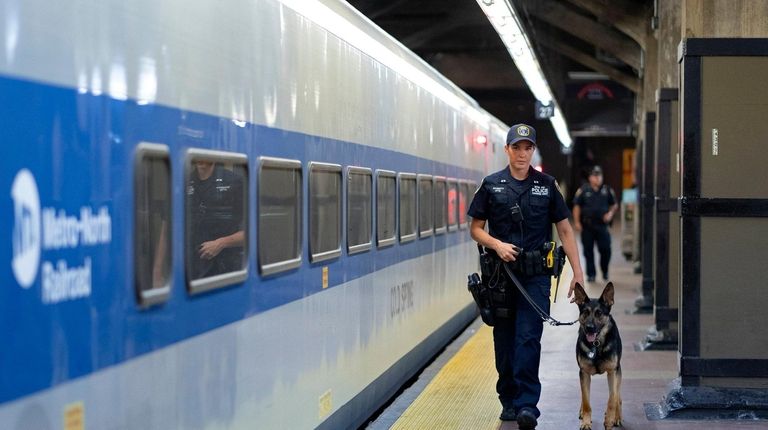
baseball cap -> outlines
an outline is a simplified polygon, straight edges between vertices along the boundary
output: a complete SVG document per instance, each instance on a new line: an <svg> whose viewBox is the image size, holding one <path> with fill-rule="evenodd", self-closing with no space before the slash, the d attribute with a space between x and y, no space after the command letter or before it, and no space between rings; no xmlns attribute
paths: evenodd
<svg viewBox="0 0 768 430"><path fill-rule="evenodd" d="M517 124L512 126L508 132L506 141L508 145L515 143L521 140L527 140L536 145L536 130L532 127L528 125L524 124Z"/></svg>
<svg viewBox="0 0 768 430"><path fill-rule="evenodd" d="M596 165L592 167L592 168L590 171L590 175L602 175L603 173L603 172L600 166Z"/></svg>

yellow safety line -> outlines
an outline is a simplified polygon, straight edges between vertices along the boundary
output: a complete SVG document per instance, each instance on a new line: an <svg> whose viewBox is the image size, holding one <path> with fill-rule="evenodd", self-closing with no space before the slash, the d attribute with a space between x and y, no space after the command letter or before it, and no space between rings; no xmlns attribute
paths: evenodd
<svg viewBox="0 0 768 430"><path fill-rule="evenodd" d="M402 429L406 430L421 429L488 429L498 430L503 423L498 419L501 409L495 388L497 377L494 361L494 351L492 335L492 329L483 324L460 350L455 354L393 425L390 430ZM558 294L558 306L562 300L564 305L568 303L566 296L572 274L569 263L564 269ZM550 300L554 299L554 278Z"/></svg>
<svg viewBox="0 0 768 430"><path fill-rule="evenodd" d="M501 408L495 389L497 375L494 364L494 357L492 331L490 327L483 325L440 371L419 396L406 410L391 429L498 429L500 422L498 418Z"/></svg>

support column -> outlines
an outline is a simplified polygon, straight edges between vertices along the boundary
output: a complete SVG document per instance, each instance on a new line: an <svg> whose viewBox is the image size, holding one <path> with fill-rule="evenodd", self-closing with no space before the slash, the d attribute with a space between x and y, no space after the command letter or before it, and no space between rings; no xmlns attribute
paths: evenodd
<svg viewBox="0 0 768 430"><path fill-rule="evenodd" d="M651 313L653 309L653 221L654 193L653 189L655 136L656 112L646 112L644 119L644 138L642 142L640 155L641 161L640 202L640 238L642 282L639 295L635 301L635 313Z"/></svg>
<svg viewBox="0 0 768 430"><path fill-rule="evenodd" d="M682 177L679 204L681 224L681 284L679 362L680 378L674 381L670 391L660 406L661 417L690 418L768 418L768 331L763 329L768 323L768 298L763 289L768 272L763 253L745 251L751 249L768 249L768 220L768 170L768 153L765 149L765 137L768 133L768 87L762 84L768 72L768 39L730 38L689 38L681 44Z"/></svg>
<svg viewBox="0 0 768 430"><path fill-rule="evenodd" d="M654 187L655 191L653 224L654 300L653 310L654 316L654 324L641 344L642 350L673 350L677 348L678 332L678 294L679 222L677 211L677 199L680 187L679 165L677 161L679 157L677 141L678 131L678 92L676 88L662 88L657 93L657 122L656 145L654 157Z"/></svg>

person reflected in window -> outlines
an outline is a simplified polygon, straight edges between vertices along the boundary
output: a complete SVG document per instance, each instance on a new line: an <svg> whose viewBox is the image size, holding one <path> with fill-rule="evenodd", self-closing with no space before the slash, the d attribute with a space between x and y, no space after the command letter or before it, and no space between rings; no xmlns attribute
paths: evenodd
<svg viewBox="0 0 768 430"><path fill-rule="evenodd" d="M219 164L209 160L194 160L187 189L188 242L187 257L191 270L190 275L192 279L199 279L242 269L243 265L245 235L244 228L243 205L245 198L243 191L243 178L239 175Z"/></svg>

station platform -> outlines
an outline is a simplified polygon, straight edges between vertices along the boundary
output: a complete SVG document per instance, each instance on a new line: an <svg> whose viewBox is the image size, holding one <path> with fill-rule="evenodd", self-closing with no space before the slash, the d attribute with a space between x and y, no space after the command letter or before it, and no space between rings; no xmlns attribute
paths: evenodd
<svg viewBox="0 0 768 430"><path fill-rule="evenodd" d="M501 408L495 389L497 375L494 364L492 330L478 318L438 356L398 398L372 422L367 425L366 430L460 429L512 430L518 428L516 422L499 420ZM698 429L768 429L768 420L709 420L653 419L658 404L669 391L669 385L678 375L677 350L643 350L641 346L653 324L653 314L635 314L635 300L640 293L641 275L635 274L632 263L625 260L619 252L618 231L613 234L614 255L611 262L611 279L615 287L615 303L611 312L619 328L623 344L621 396L623 401L623 429ZM545 323L542 341L542 358L540 368L542 395L538 406L541 412L537 428L543 430L579 429L580 392L578 370L575 355L578 324L556 327ZM568 322L578 318L578 309L566 296L572 273L566 265L556 298L551 307L551 315L559 321ZM604 374L592 376L591 392L594 429L603 429L603 419L608 397L607 379ZM585 289L590 298L598 298L606 283L601 280L587 285Z"/></svg>

